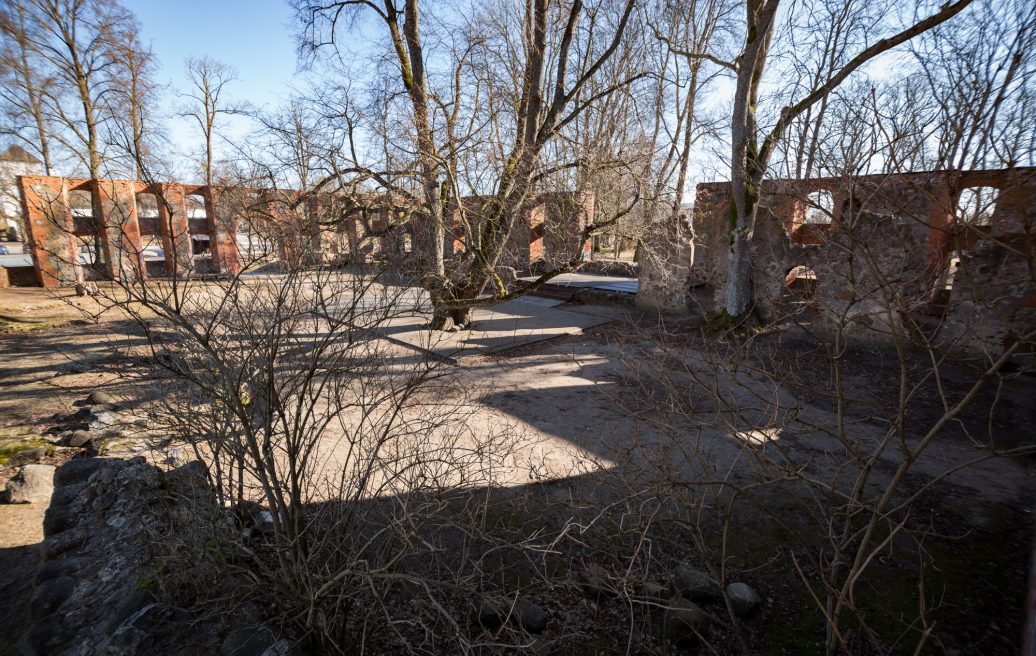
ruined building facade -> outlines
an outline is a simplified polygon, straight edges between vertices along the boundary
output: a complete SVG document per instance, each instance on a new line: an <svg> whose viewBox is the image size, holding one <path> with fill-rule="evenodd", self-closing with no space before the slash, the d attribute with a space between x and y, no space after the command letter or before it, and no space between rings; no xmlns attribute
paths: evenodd
<svg viewBox="0 0 1036 656"><path fill-rule="evenodd" d="M752 285L756 313L770 321L795 320L817 327L839 326L861 337L887 339L903 330L923 330L949 344L994 355L1036 328L1036 168L1019 168L992 171L934 172L763 182L752 245ZM641 258L639 305L649 308L683 313L697 304L708 314L721 309L727 272L731 198L728 183L698 184L692 225L681 234L655 240L650 256Z"/></svg>
<svg viewBox="0 0 1036 656"><path fill-rule="evenodd" d="M95 180L25 175L17 178L37 283L46 287L59 287L79 280L238 274L244 266L252 270L281 267L339 265L362 262L407 263L415 246L426 232L422 215L410 215L380 197L357 198L328 194L303 195L297 192L165 183L147 184L139 181ZM500 265L520 272L571 258L581 244L583 232L594 212L592 193L543 193L531 199L516 221ZM465 247L465 225L477 225L480 199L464 199L464 212L455 207L445 246L446 254L461 253ZM589 259L590 243L586 240L581 252Z"/></svg>

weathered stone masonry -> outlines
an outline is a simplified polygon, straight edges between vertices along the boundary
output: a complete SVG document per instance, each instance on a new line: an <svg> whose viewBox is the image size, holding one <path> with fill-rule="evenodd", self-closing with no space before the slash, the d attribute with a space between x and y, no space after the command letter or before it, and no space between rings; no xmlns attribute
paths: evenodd
<svg viewBox="0 0 1036 656"><path fill-rule="evenodd" d="M1036 325L1036 168L1021 168L989 171L934 172L802 180L773 180L764 182L753 242L752 282L757 312L767 319L795 318L817 325L838 323L857 334L881 338L908 315L937 326L939 339L973 350L995 353ZM698 184L692 233L679 240L658 240L653 246L654 256L642 258L638 305L677 313L691 310L692 298L703 302L705 312L717 311L722 305L728 253L727 248L730 199L728 183ZM995 194L995 207L980 221L967 221L958 206L966 192L983 187Z"/></svg>

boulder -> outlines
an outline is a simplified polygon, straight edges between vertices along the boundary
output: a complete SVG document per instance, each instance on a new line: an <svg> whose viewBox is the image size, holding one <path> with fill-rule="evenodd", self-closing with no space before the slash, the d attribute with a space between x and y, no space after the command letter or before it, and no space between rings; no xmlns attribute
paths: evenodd
<svg viewBox="0 0 1036 656"><path fill-rule="evenodd" d="M44 503L49 502L54 489L55 467L48 465L31 464L23 466L8 483L3 496L5 503Z"/></svg>
<svg viewBox="0 0 1036 656"><path fill-rule="evenodd" d="M60 533L73 528L76 524L77 520L77 512L67 504L60 506L52 505L48 507L44 515L44 531L46 535L51 535Z"/></svg>
<svg viewBox="0 0 1036 656"><path fill-rule="evenodd" d="M114 631L99 652L108 656L137 656L143 654L178 654L182 656L210 654L214 653L210 636L196 626L188 612L162 603L149 603L130 617Z"/></svg>
<svg viewBox="0 0 1036 656"><path fill-rule="evenodd" d="M64 644L71 639L72 635L63 618L60 614L54 614L38 620L29 627L26 633L25 643L29 649L29 653L39 656L57 653Z"/></svg>
<svg viewBox="0 0 1036 656"><path fill-rule="evenodd" d="M275 531L275 525L273 515L269 510L260 510L253 518L255 529L260 533L266 535L273 534Z"/></svg>
<svg viewBox="0 0 1036 656"><path fill-rule="evenodd" d="M30 611L33 617L40 618L53 614L72 594L77 584L77 578L70 576L59 576L39 583L34 590L30 605Z"/></svg>
<svg viewBox="0 0 1036 656"><path fill-rule="evenodd" d="M674 590L688 600L697 601L713 601L720 597L719 585L706 573L699 569L688 566L680 566L674 571L673 584Z"/></svg>
<svg viewBox="0 0 1036 656"><path fill-rule="evenodd" d="M672 596L672 592L669 586L655 582L649 581L644 581L639 586L639 592L642 597L655 600L663 600L668 599Z"/></svg>
<svg viewBox="0 0 1036 656"><path fill-rule="evenodd" d="M600 565L592 564L583 568L578 575L578 585L587 596L597 601L607 597L615 597L618 593L618 585L612 581L610 574Z"/></svg>
<svg viewBox="0 0 1036 656"><path fill-rule="evenodd" d="M708 625L708 615L692 601L677 597L670 604L666 610L663 622L663 630L664 638L674 644L680 645L695 641Z"/></svg>
<svg viewBox="0 0 1036 656"><path fill-rule="evenodd" d="M46 562L38 568L35 578L35 583L38 585L55 578L62 577L75 577L85 570L96 567L95 561L89 557L81 556L70 556L70 557L53 560Z"/></svg>
<svg viewBox="0 0 1036 656"><path fill-rule="evenodd" d="M96 414L92 414L89 424L90 430L103 434L109 432L114 427L122 423L121 418L114 412L105 411Z"/></svg>
<svg viewBox="0 0 1036 656"><path fill-rule="evenodd" d="M94 434L86 430L74 430L67 440L67 445L71 447L83 447L94 439Z"/></svg>
<svg viewBox="0 0 1036 656"><path fill-rule="evenodd" d="M269 628L260 625L256 626L236 629L230 632L223 641L220 652L221 656L261 656L275 644L275 637Z"/></svg>
<svg viewBox="0 0 1036 656"><path fill-rule="evenodd" d="M298 656L302 653L296 643L290 640L282 639L275 642L263 652L261 656Z"/></svg>
<svg viewBox="0 0 1036 656"><path fill-rule="evenodd" d="M95 281L78 281L74 284L74 288L77 295L81 297L88 296L95 296L99 294L99 289Z"/></svg>
<svg viewBox="0 0 1036 656"><path fill-rule="evenodd" d="M67 485L81 482L85 482L99 469L106 463L111 462L111 459L95 458L80 458L68 461L57 470L55 474L54 481L56 485Z"/></svg>
<svg viewBox="0 0 1036 656"><path fill-rule="evenodd" d="M517 616L522 627L532 634L539 634L547 627L548 615L546 609L534 603L524 599L519 599L513 611Z"/></svg>
<svg viewBox="0 0 1036 656"><path fill-rule="evenodd" d="M50 501L51 507L59 506L66 506L71 504L83 497L88 488L85 484L79 484L56 487L51 497Z"/></svg>
<svg viewBox="0 0 1036 656"><path fill-rule="evenodd" d="M44 458L47 454L47 447L42 446L25 450L18 453L10 459L10 464L16 466L26 465L31 463L35 463Z"/></svg>
<svg viewBox="0 0 1036 656"><path fill-rule="evenodd" d="M86 404L91 406L102 405L116 405L117 401L110 393L100 390L96 390L91 392L86 399Z"/></svg>
<svg viewBox="0 0 1036 656"><path fill-rule="evenodd" d="M41 547L42 564L36 572L36 589L28 609L27 648L47 655L94 654L101 656L160 654L211 656L220 654L223 638L222 617L197 616L159 601L139 585L161 575L160 565L153 560L151 546L157 529L176 533L189 527L197 519L197 510L211 507L211 499L199 493L205 504L185 506L190 498L177 492L177 483L198 478L187 468L176 477L169 477L143 459L75 458L56 470L53 476L55 489L44 519L45 538ZM250 618L230 626L259 625ZM270 645L266 645L254 653L260 654Z"/></svg>
<svg viewBox="0 0 1036 656"><path fill-rule="evenodd" d="M530 633L536 634L540 633L546 628L548 616L546 610L540 606L525 599L512 600L501 596L492 596L482 598L478 609L477 620L480 625L489 629L494 629L500 626L506 621L519 625Z"/></svg>
<svg viewBox="0 0 1036 656"><path fill-rule="evenodd" d="M758 607L762 600L759 594L750 586L741 582L735 582L728 585L726 591L734 611L737 616L744 617L750 614Z"/></svg>
<svg viewBox="0 0 1036 656"><path fill-rule="evenodd" d="M80 529L71 529L48 537L42 542L41 555L44 559L52 559L60 557L70 552L78 551L84 545L87 540L87 536L86 532Z"/></svg>
<svg viewBox="0 0 1036 656"><path fill-rule="evenodd" d="M114 632L120 626L144 608L152 604L158 603L158 600L152 592L146 588L138 587L128 594L119 604L109 622L110 631Z"/></svg>
<svg viewBox="0 0 1036 656"><path fill-rule="evenodd" d="M483 597L479 603L476 614L476 620L479 625L487 629L495 629L502 625L507 616L509 608L506 600L495 597Z"/></svg>

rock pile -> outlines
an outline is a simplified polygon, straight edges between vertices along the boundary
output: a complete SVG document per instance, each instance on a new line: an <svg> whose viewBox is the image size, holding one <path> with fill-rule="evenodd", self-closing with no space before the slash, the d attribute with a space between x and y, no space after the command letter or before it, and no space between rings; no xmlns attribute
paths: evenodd
<svg viewBox="0 0 1036 656"><path fill-rule="evenodd" d="M120 400L113 395L102 390L95 390L84 399L77 402L78 410L69 414L58 413L50 417L51 427L45 431L47 439L56 447L97 449L103 439L131 434L148 427L148 420L129 411Z"/></svg>
<svg viewBox="0 0 1036 656"><path fill-rule="evenodd" d="M184 504L213 504L201 465L197 461L165 473L140 458L126 460L106 458L82 458L70 460L53 474L54 492L44 520L45 537L30 606L31 624L22 642L24 653L52 656L93 654L113 656L147 654L232 654L252 656L294 653L256 620L245 627L238 626L224 636L226 618L205 617L158 600L145 583L155 577L158 565L152 558L154 542L183 529L193 514L185 511Z"/></svg>
<svg viewBox="0 0 1036 656"><path fill-rule="evenodd" d="M653 581L629 582L627 586L598 565L588 565L575 576L576 584L590 600L599 603L607 598L618 596L620 590L626 589L631 598L641 600L650 606L661 610L658 626L664 639L674 644L685 644L694 642L716 616L702 608L701 604L715 604L721 607L720 612L726 613L726 609L722 608L724 595L718 583L706 572L685 563L674 569L670 585ZM758 608L762 600L756 590L744 582L732 582L726 588L725 593L735 614L739 617L748 617Z"/></svg>

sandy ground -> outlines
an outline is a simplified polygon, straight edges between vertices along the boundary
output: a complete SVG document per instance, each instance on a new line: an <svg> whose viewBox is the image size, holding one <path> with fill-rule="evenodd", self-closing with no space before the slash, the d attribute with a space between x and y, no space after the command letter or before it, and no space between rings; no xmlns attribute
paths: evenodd
<svg viewBox="0 0 1036 656"><path fill-rule="evenodd" d="M462 366L449 365L451 380L463 389L471 414L464 419L468 435L478 437L506 431L515 447L495 484L516 486L549 480L577 480L588 473L595 486L603 475L626 485L639 476L638 483L648 485L652 476L694 476L704 459L722 471L744 457L746 443L776 459L820 461L817 455L838 450L832 436L816 427L835 423L831 409L791 390L739 371L715 382L743 412L740 420L757 419L776 406L795 406L794 417L780 417L769 431L763 422L718 421L717 399L704 396L688 400L695 407L694 426L661 428L658 414L633 393L647 370L659 373L625 326L651 327L652 320L614 307L569 306L565 309L614 321L579 335L567 336L501 354L465 360ZM52 414L74 411L73 403L95 389L107 389L126 398L145 397L149 388L148 373L142 363L126 356L143 341L137 330L111 316L98 323L84 321L77 308L39 290L0 290L0 316L9 330L0 336L0 442L32 438ZM987 460L956 473L945 481L961 514L977 528L996 516L990 507L1009 506L1029 509L1032 462L1012 459ZM31 588L24 574L32 571L36 546L42 537L43 506L0 506L0 593L6 600L24 599ZM918 481L970 461L981 454L966 440L944 440L918 464ZM421 355L398 344L385 344L399 368L411 366ZM853 421L849 432L864 439L880 439L883 429L861 418ZM898 456L893 448L869 484L879 489L885 484ZM698 447L693 458L673 447L673 434L693 435ZM0 635L13 636L23 618L16 614L6 616ZM324 460L333 463L338 446L332 436ZM690 347L682 351L693 369L700 354ZM1032 426L1014 426L1032 439ZM690 324L675 323L675 330L694 329Z"/></svg>

